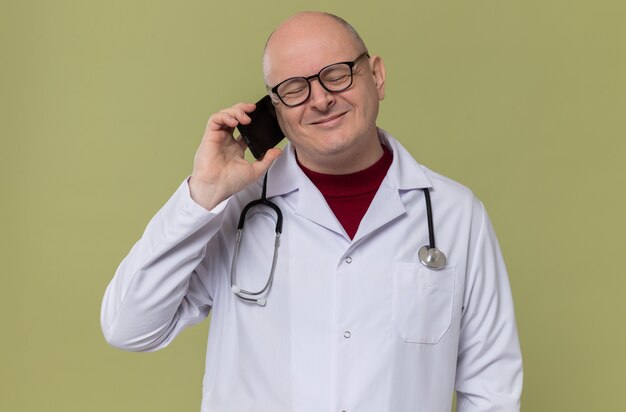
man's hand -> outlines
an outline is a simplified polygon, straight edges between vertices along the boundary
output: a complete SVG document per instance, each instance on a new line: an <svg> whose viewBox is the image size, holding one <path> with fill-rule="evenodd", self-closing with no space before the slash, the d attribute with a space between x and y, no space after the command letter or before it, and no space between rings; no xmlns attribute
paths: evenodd
<svg viewBox="0 0 626 412"><path fill-rule="evenodd" d="M189 184L191 196L194 201L208 210L213 208L232 195L240 191L263 175L275 159L282 153L281 149L275 148L268 150L262 159L250 163L244 159L244 153L247 146L241 137L234 139L233 132L236 126L240 123L245 125L250 123L252 119L245 113L254 111L256 105L252 103L240 103L212 115L209 119L202 141L195 155L193 171Z"/></svg>

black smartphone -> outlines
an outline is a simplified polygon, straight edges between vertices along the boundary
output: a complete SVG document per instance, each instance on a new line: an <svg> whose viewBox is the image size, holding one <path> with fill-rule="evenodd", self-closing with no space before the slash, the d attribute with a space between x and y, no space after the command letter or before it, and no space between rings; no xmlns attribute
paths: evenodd
<svg viewBox="0 0 626 412"><path fill-rule="evenodd" d="M247 115L251 118L251 122L247 125L238 124L237 128L245 141L253 156L257 159L261 158L267 150L274 147L284 138L284 134L281 129L278 123L274 106L268 94L256 103L256 109Z"/></svg>

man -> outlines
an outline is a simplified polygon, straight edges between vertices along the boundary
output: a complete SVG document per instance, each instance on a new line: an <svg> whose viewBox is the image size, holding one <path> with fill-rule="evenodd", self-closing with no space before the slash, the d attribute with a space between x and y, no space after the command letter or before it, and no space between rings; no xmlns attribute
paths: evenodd
<svg viewBox="0 0 626 412"><path fill-rule="evenodd" d="M144 234L120 266L104 297L101 326L109 343L127 350L148 351L164 347L185 327L203 320L212 309L202 404L202 411L303 411L450 412L453 389L457 389L457 411L518 411L522 380L521 358L507 275L495 236L481 203L466 188L417 164L399 143L376 125L379 103L384 97L385 68L381 57L369 55L359 35L344 21L329 14L308 12L290 17L273 32L267 44L263 62L266 85L289 143L283 152L271 148L262 159L251 164L243 159L245 144L232 136L236 125L249 123L254 104L238 104L211 116L194 162L193 174L150 222ZM261 206L250 212L239 252L234 253L238 219L244 206L263 193L283 211L283 229L273 269L275 212ZM420 263L418 249L430 241L425 200L430 194L437 244L448 257L444 267L437 271ZM258 295L246 295L240 290L259 291L268 282L268 290Z"/></svg>

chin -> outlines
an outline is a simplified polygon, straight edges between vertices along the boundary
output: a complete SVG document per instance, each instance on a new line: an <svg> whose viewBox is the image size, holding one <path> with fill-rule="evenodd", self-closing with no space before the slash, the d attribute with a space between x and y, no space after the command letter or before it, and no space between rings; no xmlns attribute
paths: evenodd
<svg viewBox="0 0 626 412"><path fill-rule="evenodd" d="M319 141L320 141L324 152L330 154L335 154L340 153L348 147L353 140L344 133L342 133L339 131L333 131L333 132L321 137Z"/></svg>

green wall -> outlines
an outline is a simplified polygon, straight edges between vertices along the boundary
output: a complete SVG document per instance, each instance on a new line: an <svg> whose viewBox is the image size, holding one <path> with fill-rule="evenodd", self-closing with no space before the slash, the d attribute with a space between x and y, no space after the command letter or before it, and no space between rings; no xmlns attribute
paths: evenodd
<svg viewBox="0 0 626 412"><path fill-rule="evenodd" d="M191 170L193 156L210 113L241 100L256 100L264 91L259 59L267 35L279 21L296 11L314 8L335 12L355 24L372 52L384 56L388 72L387 94L378 123L402 141L422 163L471 187L487 206L498 233L510 273L525 363L524 411L619 411L626 363L625 271L616 266L625 255L626 209L626 4L622 1L527 0L523 1L253 1L1 1L0 6L0 195L0 307L3 319L0 340L0 411L197 411L199 407L208 321L186 332L164 351L148 354L125 353L106 346L99 328L99 311L102 295L116 267L139 236L148 221Z"/></svg>

